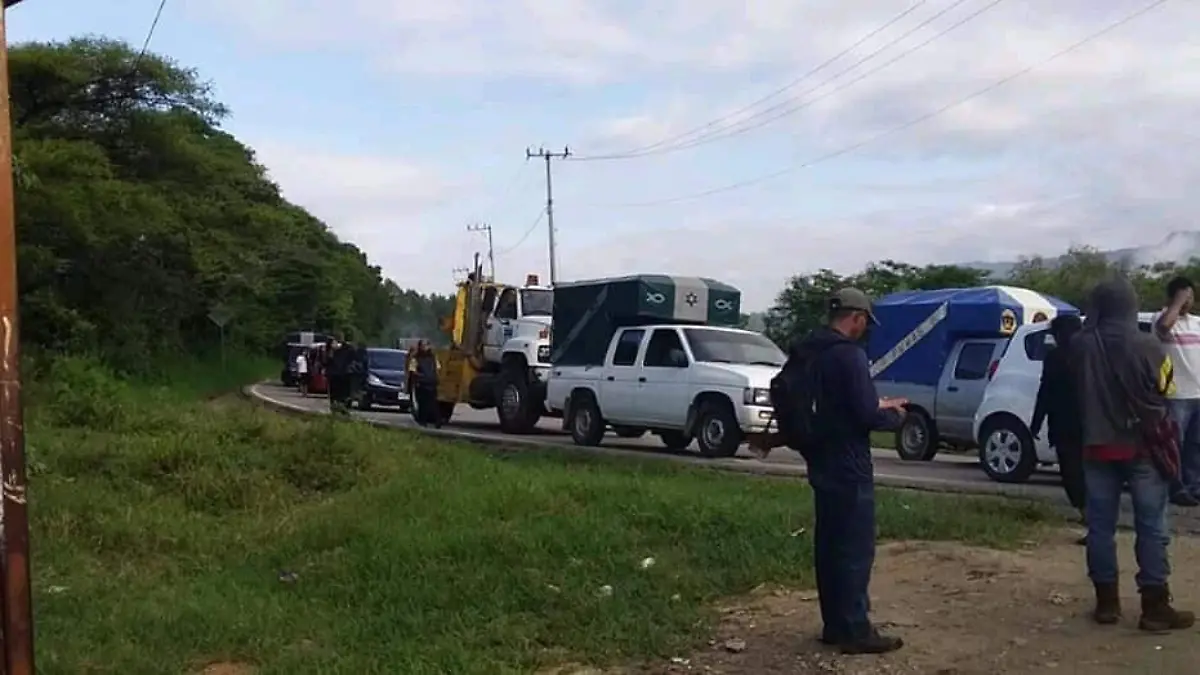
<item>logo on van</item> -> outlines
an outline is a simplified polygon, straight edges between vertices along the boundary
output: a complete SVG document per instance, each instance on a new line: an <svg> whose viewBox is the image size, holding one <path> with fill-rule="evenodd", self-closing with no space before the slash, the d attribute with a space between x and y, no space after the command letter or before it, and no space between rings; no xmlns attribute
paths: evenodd
<svg viewBox="0 0 1200 675"><path fill-rule="evenodd" d="M1017 324L1017 318L1014 312L1010 309L1006 309L1001 313L1000 329L1000 333L1004 335L1010 335L1016 330Z"/></svg>
<svg viewBox="0 0 1200 675"><path fill-rule="evenodd" d="M646 297L646 301L653 304L662 304L666 299L665 295L661 293L647 293Z"/></svg>
<svg viewBox="0 0 1200 675"><path fill-rule="evenodd" d="M1034 314L1032 318L1032 323L1038 323L1043 322L1048 320L1046 313L1039 311Z"/></svg>
<svg viewBox="0 0 1200 675"><path fill-rule="evenodd" d="M733 304L731 300L725 299L717 299L713 304L715 309L722 311L727 311L733 309Z"/></svg>

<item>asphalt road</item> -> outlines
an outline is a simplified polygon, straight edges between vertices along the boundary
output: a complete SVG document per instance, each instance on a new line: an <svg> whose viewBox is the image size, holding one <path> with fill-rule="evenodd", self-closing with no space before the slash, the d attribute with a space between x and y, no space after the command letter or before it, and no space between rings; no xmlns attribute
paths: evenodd
<svg viewBox="0 0 1200 675"><path fill-rule="evenodd" d="M1007 485L993 482L984 474L973 456L942 455L930 462L907 462L899 459L894 450L876 449L874 455L876 480L881 485L948 492L999 494L1065 502L1056 471L1039 472L1025 485ZM777 449L765 460L758 459L744 448L737 457L728 459L705 459L693 450L688 452L672 452L663 447L656 436L647 435L639 439L622 439L609 432L600 448L586 451L622 456L637 455L739 472L788 476L803 476L804 463L797 453L787 449ZM528 444L585 450L574 446L568 434L561 430L561 419L544 419L535 434L515 436L499 432L494 410L475 410L461 404L441 435L491 443ZM324 397L302 397L293 389L274 384L260 384L249 389L252 395L274 406L302 412L327 412L328 405ZM380 410L366 413L354 412L355 416L386 426L415 427L411 414Z"/></svg>

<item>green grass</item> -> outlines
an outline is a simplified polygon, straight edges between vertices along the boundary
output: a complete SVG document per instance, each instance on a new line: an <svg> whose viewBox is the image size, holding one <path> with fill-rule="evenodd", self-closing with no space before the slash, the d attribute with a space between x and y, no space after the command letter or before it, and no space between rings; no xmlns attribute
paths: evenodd
<svg viewBox="0 0 1200 675"><path fill-rule="evenodd" d="M768 582L811 585L810 538L792 534L812 525L811 499L801 482L736 477L649 462L572 459L535 452L489 454L476 448L346 421L287 418L238 400L203 398L229 382L203 368L171 391L120 384L84 361L59 367L58 396L31 405L29 442L38 463L32 486L34 576L39 667L42 673L194 673L213 660L252 663L264 673L504 674L567 661L602 663L676 654L707 634L713 601ZM883 538L952 539L1003 547L1028 537L1049 516L1037 507L984 499L881 492L878 521Z"/></svg>

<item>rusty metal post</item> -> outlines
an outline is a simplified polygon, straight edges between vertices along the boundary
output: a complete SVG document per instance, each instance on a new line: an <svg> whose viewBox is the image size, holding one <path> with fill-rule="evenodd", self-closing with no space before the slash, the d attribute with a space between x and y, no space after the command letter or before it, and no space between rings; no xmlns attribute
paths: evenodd
<svg viewBox="0 0 1200 675"><path fill-rule="evenodd" d="M0 511L3 539L0 543L0 561L3 577L1 584L4 668L3 675L32 675L34 671L33 635L23 415L21 395L16 243L12 143L8 85L8 47L5 27L6 9L16 3L12 0L6 0L0 10L0 479Z"/></svg>

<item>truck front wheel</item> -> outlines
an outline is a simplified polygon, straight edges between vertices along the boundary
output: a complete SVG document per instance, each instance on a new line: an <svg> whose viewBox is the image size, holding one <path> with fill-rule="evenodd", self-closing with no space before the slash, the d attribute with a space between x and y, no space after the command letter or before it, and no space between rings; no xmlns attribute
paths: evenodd
<svg viewBox="0 0 1200 675"><path fill-rule="evenodd" d="M600 410L593 396L589 394L580 394L578 400L573 402L570 406L568 425L574 443L581 446L594 447L600 445L605 433L605 424Z"/></svg>
<svg viewBox="0 0 1200 675"><path fill-rule="evenodd" d="M698 413L696 427L696 436L701 453L707 458L733 457L742 443L741 427L729 406L712 403L704 403Z"/></svg>
<svg viewBox="0 0 1200 675"><path fill-rule="evenodd" d="M524 371L513 368L507 370L502 374L497 397L497 410L501 429L507 434L527 434L533 431L541 417L541 410L536 401L531 400L528 378Z"/></svg>

